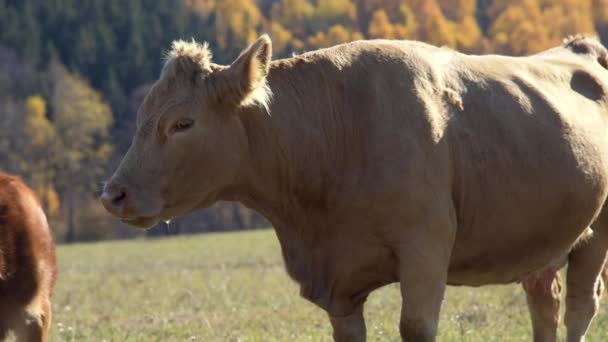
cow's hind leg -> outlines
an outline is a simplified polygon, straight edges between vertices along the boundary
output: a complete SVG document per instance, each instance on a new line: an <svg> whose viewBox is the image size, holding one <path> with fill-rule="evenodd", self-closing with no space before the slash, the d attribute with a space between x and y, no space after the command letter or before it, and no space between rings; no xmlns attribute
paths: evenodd
<svg viewBox="0 0 608 342"><path fill-rule="evenodd" d="M537 274L531 275L522 282L522 286L526 293L526 297L532 323L534 342L555 342L557 338L557 331L559 320L559 313L561 292L562 288L558 271L551 267Z"/></svg>
<svg viewBox="0 0 608 342"><path fill-rule="evenodd" d="M366 329L363 312L363 303L351 314L346 316L330 316L330 320L333 328L333 337L336 342L362 342L366 341Z"/></svg>
<svg viewBox="0 0 608 342"><path fill-rule="evenodd" d="M579 342L584 341L585 335L591 322L597 311L599 304L599 299L602 286L601 275L603 269L608 248L608 232L604 226L594 226L594 234L588 240L583 242L570 253L568 260L566 306L565 323L567 327L567 342Z"/></svg>

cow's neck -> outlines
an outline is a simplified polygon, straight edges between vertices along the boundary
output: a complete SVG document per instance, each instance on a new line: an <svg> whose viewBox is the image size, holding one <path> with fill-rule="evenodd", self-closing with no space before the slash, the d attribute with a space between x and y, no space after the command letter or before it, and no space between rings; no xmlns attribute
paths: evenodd
<svg viewBox="0 0 608 342"><path fill-rule="evenodd" d="M339 207L344 193L343 188L352 185L357 177L352 170L358 170L356 163L362 147L351 145L362 139L351 139L359 134L352 122L357 121L343 116L351 111L331 103L341 98L331 92L337 88L333 83L331 75L319 76L321 69L307 67L306 62L296 63L292 59L273 64L267 80L274 94L269 113L259 107L246 108L240 114L249 145L249 157L243 166L246 174L243 178L242 193L255 203L259 210L282 221L290 221L335 210ZM307 84L314 84L316 87L301 88Z"/></svg>
<svg viewBox="0 0 608 342"><path fill-rule="evenodd" d="M236 200L259 212L271 222L277 233L289 274L300 283L304 297L315 297L320 285L313 282L319 277L313 274L313 265L324 255L319 255L319 232L323 231L326 237L332 228L332 220L337 216L343 201L341 188L349 175L344 173L350 159L334 149L344 146L343 136L326 136L329 128L322 115L336 115L340 113L328 112L320 94L313 91L306 92L308 96L304 95L301 89L295 89L289 75L275 69L269 76L270 87L275 92L269 114L260 108L248 108L241 113L242 121L248 138L250 158L243 167L247 174L241 184L227 193L224 199Z"/></svg>

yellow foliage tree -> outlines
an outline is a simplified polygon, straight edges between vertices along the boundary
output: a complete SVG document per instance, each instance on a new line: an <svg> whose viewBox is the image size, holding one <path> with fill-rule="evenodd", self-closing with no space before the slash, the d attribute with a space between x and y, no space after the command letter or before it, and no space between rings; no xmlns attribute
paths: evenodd
<svg viewBox="0 0 608 342"><path fill-rule="evenodd" d="M216 6L216 0L184 0L185 5L204 17L206 17L210 15L214 10Z"/></svg>
<svg viewBox="0 0 608 342"><path fill-rule="evenodd" d="M367 30L369 38L403 39L416 37L417 23L413 12L407 4L400 4L392 15L388 14L385 9L376 9L372 14Z"/></svg>
<svg viewBox="0 0 608 342"><path fill-rule="evenodd" d="M449 22L444 16L439 5L434 0L412 0L412 9L418 15L416 16L418 23L417 38L426 42L437 45L446 45L451 47L455 47L457 42L455 34Z"/></svg>
<svg viewBox="0 0 608 342"><path fill-rule="evenodd" d="M547 28L544 22L543 14L535 1L531 0L525 0L518 4L505 7L504 11L500 12L490 29L490 35L498 52L514 55L523 55L537 52L545 49L550 46L550 42Z"/></svg>
<svg viewBox="0 0 608 342"><path fill-rule="evenodd" d="M26 98L25 103L24 132L28 138L30 146L37 148L45 147L53 143L56 138L56 132L52 124L48 119L46 115L46 101L40 96L37 95Z"/></svg>
<svg viewBox="0 0 608 342"><path fill-rule="evenodd" d="M352 27L355 22L357 14L355 6L351 0L318 0L313 15L311 23L315 30L324 31L329 29L330 27L338 25Z"/></svg>
<svg viewBox="0 0 608 342"><path fill-rule="evenodd" d="M478 53L498 52L517 55L533 53L559 44L565 36L576 33L594 33L599 30L603 40L608 40L608 0L374 0L195 0L184 0L189 6L206 15L214 12L219 45L226 48L257 35L259 30L269 31L275 41L275 51L277 55L286 55L295 50L316 48L356 37L398 39L415 39L438 45L446 45L465 52Z"/></svg>
<svg viewBox="0 0 608 342"><path fill-rule="evenodd" d="M54 111L54 124L61 144L60 167L57 173L56 184L65 204L68 223L67 241L73 241L75 232L74 217L74 194L93 193L100 187L99 179L104 175L104 168L113 150L109 140L109 132L113 119L111 109L98 92L91 88L87 82L77 75L69 73L62 65L55 62L50 66L50 73L53 86L51 101Z"/></svg>
<svg viewBox="0 0 608 342"><path fill-rule="evenodd" d="M279 22L272 22L270 28L270 35L272 39L273 47L274 51L279 51L279 53L285 51L288 47L291 42L292 44L293 37L292 33L284 28Z"/></svg>
<svg viewBox="0 0 608 342"><path fill-rule="evenodd" d="M388 17L390 22L395 23L405 23L405 18L403 17L402 6L408 6L409 1L397 0L361 0L357 1L358 6L358 15L360 23L368 23L375 12L382 9Z"/></svg>
<svg viewBox="0 0 608 342"><path fill-rule="evenodd" d="M476 0L439 0L438 3L444 15L448 20L456 22L461 22L466 18L471 16L475 14L476 8Z"/></svg>
<svg viewBox="0 0 608 342"><path fill-rule="evenodd" d="M596 28L601 38L604 42L608 41L608 0L593 0L592 4L594 20Z"/></svg>
<svg viewBox="0 0 608 342"><path fill-rule="evenodd" d="M306 37L310 34L309 29L310 20L314 14L315 9L314 6L305 0L285 0L283 1L279 1L273 4L271 12L271 20L279 23L290 31L294 36L301 37Z"/></svg>
<svg viewBox="0 0 608 342"><path fill-rule="evenodd" d="M350 41L355 39L351 39L351 35L348 30L341 25L334 25L328 30L327 35L327 40L326 44L329 46L335 45L343 43Z"/></svg>
<svg viewBox="0 0 608 342"><path fill-rule="evenodd" d="M594 19L594 10L602 8L594 6L593 0L520 0L516 1L496 0L488 10L489 17L493 20L490 30L490 38L495 45L496 51L517 55L535 53L559 44L563 38L569 35L579 33L595 34Z"/></svg>
<svg viewBox="0 0 608 342"><path fill-rule="evenodd" d="M604 25L608 24L608 0L593 0L592 3L593 15L596 25Z"/></svg>
<svg viewBox="0 0 608 342"><path fill-rule="evenodd" d="M262 16L256 4L250 0L223 0L215 3L214 13L215 19L215 28L216 38L221 48L227 51L238 49L242 46L253 42L257 37L261 24Z"/></svg>
<svg viewBox="0 0 608 342"><path fill-rule="evenodd" d="M59 203L53 183L54 171L57 161L59 140L55 128L46 116L47 108L46 101L40 96L31 96L26 98L24 105L23 129L24 145L21 152L27 161L26 168L23 172L28 176L29 184L39 196L46 212L51 216L55 216L59 208Z"/></svg>
<svg viewBox="0 0 608 342"><path fill-rule="evenodd" d="M479 45L481 44L482 34L478 24L474 16L472 15L468 15L463 18L462 21L453 24L453 30L455 31L456 47L457 49L469 52L474 52L479 51Z"/></svg>
<svg viewBox="0 0 608 342"><path fill-rule="evenodd" d="M391 39L395 38L395 31L394 27L390 21L384 10L376 10L373 14L368 29L368 34L370 38L382 38Z"/></svg>
<svg viewBox="0 0 608 342"><path fill-rule="evenodd" d="M314 49L327 47L347 42L356 40L363 39L363 35L359 31L350 32L344 27L341 25L334 25L326 32L318 32L307 40L307 47L310 49Z"/></svg>
<svg viewBox="0 0 608 342"><path fill-rule="evenodd" d="M306 42L308 47L312 49L318 48L321 47L326 47L327 45L327 40L326 36L324 32L317 32L316 34L308 38L307 42Z"/></svg>
<svg viewBox="0 0 608 342"><path fill-rule="evenodd" d="M544 22L547 24L548 35L548 39L551 45L559 44L565 36L580 33L595 34L592 9L592 0L546 0L542 8Z"/></svg>

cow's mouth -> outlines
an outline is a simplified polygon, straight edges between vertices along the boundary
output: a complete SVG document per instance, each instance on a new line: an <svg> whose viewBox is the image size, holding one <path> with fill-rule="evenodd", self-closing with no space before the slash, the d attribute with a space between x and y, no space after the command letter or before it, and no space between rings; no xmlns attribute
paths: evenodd
<svg viewBox="0 0 608 342"><path fill-rule="evenodd" d="M134 218L122 218L121 221L126 224L130 226L142 229L148 229L153 227L161 220L155 217L136 217Z"/></svg>
<svg viewBox="0 0 608 342"><path fill-rule="evenodd" d="M178 213L172 212L174 208L170 207L165 207L161 212L155 215L151 216L124 217L120 218L122 222L128 225L136 228L145 229L149 229L155 226L161 221L168 221L176 217L180 216Z"/></svg>
<svg viewBox="0 0 608 342"><path fill-rule="evenodd" d="M133 227L143 229L149 229L153 227L161 221L168 221L176 217L179 217L190 213L199 208L205 208L214 203L214 201L209 200L202 202L194 202L194 206L188 201L174 202L166 205L156 214L148 216L142 216L120 217L121 222Z"/></svg>

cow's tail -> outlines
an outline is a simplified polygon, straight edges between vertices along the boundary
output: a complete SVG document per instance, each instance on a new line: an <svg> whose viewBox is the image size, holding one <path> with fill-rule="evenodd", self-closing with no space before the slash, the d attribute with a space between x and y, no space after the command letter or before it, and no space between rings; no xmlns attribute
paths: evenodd
<svg viewBox="0 0 608 342"><path fill-rule="evenodd" d="M607 52L605 48L603 52L598 58L598 61L600 65L601 65L606 69L608 70L608 50Z"/></svg>
<svg viewBox="0 0 608 342"><path fill-rule="evenodd" d="M604 292L608 292L607 290L608 286L608 262L604 267L600 276L601 280L598 284L598 291L597 295L601 297L602 296Z"/></svg>

